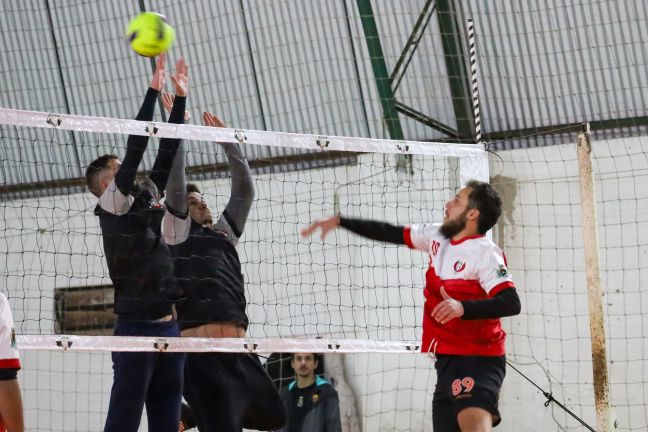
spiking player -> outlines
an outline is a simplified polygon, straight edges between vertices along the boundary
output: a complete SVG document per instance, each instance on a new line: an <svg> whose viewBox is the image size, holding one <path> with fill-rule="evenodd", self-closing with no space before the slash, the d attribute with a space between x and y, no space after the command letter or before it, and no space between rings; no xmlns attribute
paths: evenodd
<svg viewBox="0 0 648 432"><path fill-rule="evenodd" d="M121 164L116 155L104 155L92 162L86 172L87 187L100 200L94 212L99 218L107 264L115 290L115 312L118 316L114 336L179 336L178 326L172 315L172 306L179 293L175 279L171 254L160 233L164 207L159 203L161 192L165 189L171 167L180 143L179 139L161 139L158 153L150 176L138 186L134 184L137 171L148 143L148 136L131 135L128 139L126 156ZM104 431L133 432L138 431L144 403L147 409L149 431L177 431L179 422L183 377L184 355L179 353L129 352L112 352L114 378ZM170 123L183 123L188 87L187 66L181 58L176 65L176 74L171 76L176 92L175 102L169 119ZM165 80L165 55L160 55L151 83L136 119L149 121L153 118L155 103Z"/></svg>
<svg viewBox="0 0 648 432"><path fill-rule="evenodd" d="M249 166L238 144L221 143L229 162L231 177L231 193L229 202L215 223L199 189L193 184L185 185L184 168L184 155L180 152L174 163L170 181L167 188L166 212L163 222L163 233L176 258L176 275L187 298L177 310L182 336L208 338L245 337L248 324L243 276L236 246L243 232L254 197L254 189ZM255 354L188 353L185 369L185 398L191 408L200 431L238 432L243 429L268 430L279 429L286 421L285 408L270 378ZM217 116L206 112L203 116L203 124L214 127L225 127ZM167 107L172 103L163 97Z"/></svg>
<svg viewBox="0 0 648 432"><path fill-rule="evenodd" d="M402 227L379 222L351 219L335 216L322 221L316 221L301 232L305 237L320 229L322 239L332 230L339 226L370 239L404 245L429 253L430 263L426 278L422 351L436 354L437 383L433 399L433 423L435 432L476 431L489 431L501 421L498 405L499 392L505 375L505 332L501 329L500 318L520 313L520 303L503 252L484 234L495 225L501 213L501 200L495 189L488 183L470 181L453 199L446 203L444 223L440 226L429 224Z"/></svg>

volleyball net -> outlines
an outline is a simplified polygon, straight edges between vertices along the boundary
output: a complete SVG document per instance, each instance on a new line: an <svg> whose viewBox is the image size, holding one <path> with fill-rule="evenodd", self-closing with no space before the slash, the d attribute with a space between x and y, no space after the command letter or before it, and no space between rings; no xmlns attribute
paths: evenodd
<svg viewBox="0 0 648 432"><path fill-rule="evenodd" d="M35 429L96 430L102 425L112 380L110 351L252 352L267 355L271 353L310 352L335 354L324 365L339 385L354 381L360 392L350 405L364 406L364 428L387 424L419 429L432 420L427 412L432 399L414 396L431 388L432 362L427 356L418 356L421 331L424 277L429 258L422 253L362 239L341 229L322 241L318 237L302 238L298 232L315 219L338 213L348 216L400 223L442 221L445 202L469 179L488 180L488 158L483 146L384 140L229 129L0 109L3 174L1 195L3 225L0 255L5 264L0 289L9 296L16 323L17 343L23 357L22 385L26 395L26 409ZM255 199L239 248L250 322L246 339L156 338L127 338L110 336L115 317L113 310L114 293L103 253L101 233L93 211L97 201L86 189L80 176L89 162L103 153L124 154L127 134L152 135L141 169L145 173L153 164L159 137L181 137L186 141L188 180L197 184L213 213L221 213L230 195L229 170L224 153L216 142L240 143L253 171ZM340 362L342 353L356 353ZM409 399L408 409L398 405Z"/></svg>

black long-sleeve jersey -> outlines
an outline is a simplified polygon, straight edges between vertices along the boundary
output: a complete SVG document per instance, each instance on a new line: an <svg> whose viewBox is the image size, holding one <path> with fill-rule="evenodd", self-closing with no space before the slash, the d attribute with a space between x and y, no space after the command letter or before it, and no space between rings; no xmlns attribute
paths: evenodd
<svg viewBox="0 0 648 432"><path fill-rule="evenodd" d="M162 139L156 160L150 177L140 185L134 185L135 176L148 142L148 136L129 136L126 156L114 179L100 198L94 212L99 218L107 264L115 291L115 313L123 318L137 320L154 320L171 314L171 306L180 294L175 278L171 253L161 235L161 223L165 209L159 202L161 190L165 187L173 159L179 145L179 139ZM136 120L151 120L158 91L149 89ZM183 123L186 97L176 97L169 123Z"/></svg>
<svg viewBox="0 0 648 432"><path fill-rule="evenodd" d="M239 256L230 234L218 229L218 223L215 229L208 228L191 221L189 235L186 241L172 247L175 257L176 274L179 284L186 297L178 306L179 325L182 330L214 322L230 322L247 328L249 321L245 311L246 303L243 278Z"/></svg>
<svg viewBox="0 0 648 432"><path fill-rule="evenodd" d="M219 322L233 323L247 328L249 321L245 311L246 303L244 283L239 256L236 247L244 229L254 196L254 189L249 166L239 145L221 143L228 158L232 182L230 200L212 229L198 224L185 214L178 214L169 205L163 223L163 234L175 257L175 269L178 282L185 295L185 299L178 305L178 317L180 328L184 330L205 324Z"/></svg>
<svg viewBox="0 0 648 432"><path fill-rule="evenodd" d="M94 212L99 216L108 268L115 290L115 313L124 318L130 319L155 320L171 313L173 298L179 296L174 275L172 258L168 247L160 235L160 226L164 211L153 197L149 188L135 188L133 201L127 213L119 215L108 212L98 204Z"/></svg>

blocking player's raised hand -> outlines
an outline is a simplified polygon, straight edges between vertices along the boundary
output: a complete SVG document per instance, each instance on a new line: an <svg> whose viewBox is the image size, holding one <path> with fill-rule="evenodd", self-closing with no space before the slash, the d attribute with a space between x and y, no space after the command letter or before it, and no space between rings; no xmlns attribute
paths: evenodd
<svg viewBox="0 0 648 432"><path fill-rule="evenodd" d="M161 100L164 107L166 111L170 113L172 109L175 96L172 94L167 92L163 92L161 96ZM189 123L191 119L191 116L189 111L185 111L184 117L184 121L185 123Z"/></svg>
<svg viewBox="0 0 648 432"><path fill-rule="evenodd" d="M431 313L432 318L439 322L440 324L444 324L455 318L463 317L464 311L462 303L454 299L448 295L443 286L441 286L440 293L444 300L437 304Z"/></svg>
<svg viewBox="0 0 648 432"><path fill-rule="evenodd" d="M156 61L156 68L153 75L150 85L154 90L161 91L164 86L165 81L165 77L166 69L165 71L166 59L166 54L161 54Z"/></svg>
<svg viewBox="0 0 648 432"><path fill-rule="evenodd" d="M339 216L333 216L323 220L317 220L307 227L301 231L302 237L306 237L313 234L316 230L321 229L320 239L324 240L328 233L338 227L340 223L340 219Z"/></svg>
<svg viewBox="0 0 648 432"><path fill-rule="evenodd" d="M188 67L183 57L181 57L176 64L176 69L174 73L171 77L175 90L175 94L178 96L187 96L189 84L188 79Z"/></svg>
<svg viewBox="0 0 648 432"><path fill-rule="evenodd" d="M205 126L216 127L226 128L227 126L219 117L209 112L204 112L203 115L203 123Z"/></svg>

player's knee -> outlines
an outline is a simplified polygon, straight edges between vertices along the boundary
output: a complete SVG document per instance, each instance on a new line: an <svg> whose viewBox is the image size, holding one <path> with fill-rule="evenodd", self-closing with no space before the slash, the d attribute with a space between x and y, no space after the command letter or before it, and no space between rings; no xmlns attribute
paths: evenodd
<svg viewBox="0 0 648 432"><path fill-rule="evenodd" d="M461 410L457 417L461 432L491 432L493 428L493 415L485 409L478 407L469 407Z"/></svg>

